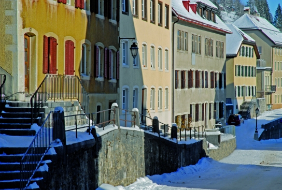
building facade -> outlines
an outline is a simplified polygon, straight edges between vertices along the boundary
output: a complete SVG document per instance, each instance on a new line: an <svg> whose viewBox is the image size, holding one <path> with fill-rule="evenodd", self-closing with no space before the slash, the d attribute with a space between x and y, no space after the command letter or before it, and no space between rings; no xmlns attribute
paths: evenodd
<svg viewBox="0 0 282 190"><path fill-rule="evenodd" d="M119 104L122 109L122 117L129 114L125 110L131 111L133 108L137 108L142 115L141 122L151 125L151 120L144 117L146 116L152 118L157 116L160 121L167 124L171 124L171 103L170 99L171 89L171 48L170 33L171 25L170 21L171 17L171 9L169 0L158 1L154 0L142 0L138 1L120 0L120 26L119 30L120 46L120 75ZM138 45L138 55L134 60L129 49L134 42Z"/></svg>
<svg viewBox="0 0 282 190"><path fill-rule="evenodd" d="M256 42L260 56L260 59L257 66L260 74L257 80L257 98L265 98L268 109L276 109L282 107L281 96L281 79L282 75L281 68L281 59L282 37L282 33L270 23L265 19L257 15L252 15L248 12L234 22L234 26L235 25L246 33L253 38Z"/></svg>
<svg viewBox="0 0 282 190"><path fill-rule="evenodd" d="M172 34L173 52L173 95L173 117L178 126L185 127L189 126L192 127L204 126L206 128L213 128L216 120L225 123L225 94L226 89L225 82L226 78L225 57L226 34L231 32L229 28L216 15L217 7L208 0L197 1L197 0L190 1L172 0L173 18L173 30Z"/></svg>
<svg viewBox="0 0 282 190"><path fill-rule="evenodd" d="M4 32L6 36L11 41L4 40L6 46L0 51L5 55L1 64L1 72L7 74L8 78L7 82L11 83L12 89L6 91L8 96L13 93L22 92L25 93L12 97L17 100L24 100L26 96L34 93L45 77L47 75L54 76L78 76L83 86L86 90L89 96L89 112L93 112L104 109L108 109L110 104L117 101L118 77L119 77L117 60L118 54L118 8L115 2L82 0L57 0L35 1L8 1L4 1L7 15L3 18L11 21L6 24L10 24Z"/></svg>
<svg viewBox="0 0 282 190"><path fill-rule="evenodd" d="M254 39L253 39L248 35L232 24L228 24L228 26L232 32L232 34L227 34L226 41L226 72L227 76L226 85L226 103L227 101L226 107L227 117L231 114L238 113L241 104L246 101L251 101L254 96L256 96L256 69L257 59L260 58L256 44Z"/></svg>

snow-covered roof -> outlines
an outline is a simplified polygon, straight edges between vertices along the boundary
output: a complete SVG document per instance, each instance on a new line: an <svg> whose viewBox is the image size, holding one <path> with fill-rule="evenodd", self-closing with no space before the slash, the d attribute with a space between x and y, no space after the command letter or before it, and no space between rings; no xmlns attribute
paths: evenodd
<svg viewBox="0 0 282 190"><path fill-rule="evenodd" d="M220 18L217 15L216 18L216 23L212 21L210 21L200 16L197 12L195 14L191 8L190 6L188 12L185 7L183 5L182 0L172 0L172 9L175 15L176 15L182 20L198 25L212 29L227 33L231 33L230 29L226 26L224 22L222 22ZM194 2L201 1L206 2L210 2L207 0L193 0Z"/></svg>
<svg viewBox="0 0 282 190"><path fill-rule="evenodd" d="M264 18L261 17L248 14L245 14L233 23L240 29L254 29L261 30L261 32L265 34L274 44L282 45L282 33L268 21Z"/></svg>
<svg viewBox="0 0 282 190"><path fill-rule="evenodd" d="M232 32L232 34L227 34L226 37L226 54L229 55L237 55L237 51L238 52L241 45L244 40L246 41L255 43L255 40L241 30L233 24L226 24L230 29Z"/></svg>
<svg viewBox="0 0 282 190"><path fill-rule="evenodd" d="M214 5L211 1L207 0L190 0L190 3L201 3L206 5L212 8L217 9L218 9L217 6Z"/></svg>

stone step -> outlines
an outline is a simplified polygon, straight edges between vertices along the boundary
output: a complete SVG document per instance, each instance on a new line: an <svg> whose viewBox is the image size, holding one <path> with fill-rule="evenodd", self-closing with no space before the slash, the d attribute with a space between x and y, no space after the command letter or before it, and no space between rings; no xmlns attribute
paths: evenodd
<svg viewBox="0 0 282 190"><path fill-rule="evenodd" d="M0 123L0 129L30 129L31 125L30 123L28 124L21 124L7 123Z"/></svg>
<svg viewBox="0 0 282 190"><path fill-rule="evenodd" d="M3 118L18 118L16 117L21 118L31 118L31 114L32 116L31 112L2 112L1 114ZM44 115L44 112L40 112L38 113L40 118L41 117Z"/></svg>
<svg viewBox="0 0 282 190"><path fill-rule="evenodd" d="M6 112L31 112L31 107L5 107L4 110ZM38 108L39 110L39 112L45 112L45 109L47 108Z"/></svg>
<svg viewBox="0 0 282 190"><path fill-rule="evenodd" d="M6 181L10 180L19 179L21 178L20 170L16 170L18 171L0 171L0 184L1 182L2 181ZM46 173L46 171L42 172L44 171L36 171L33 177L34 178L36 178L43 177L43 173ZM29 175L33 174L32 173L32 170L28 172L30 173Z"/></svg>
<svg viewBox="0 0 282 190"><path fill-rule="evenodd" d="M22 125L22 123L26 124L30 124L31 120L31 118L0 118L0 123L12 123L17 124L21 123ZM35 120L34 118L34 123L39 123L41 122L41 118L36 118Z"/></svg>
<svg viewBox="0 0 282 190"><path fill-rule="evenodd" d="M35 130L27 129L0 129L0 134L4 134L12 136L33 136L37 133L36 132Z"/></svg>
<svg viewBox="0 0 282 190"><path fill-rule="evenodd" d="M1 188L0 190L3 189L7 190L8 189L20 189L20 179L12 179L14 180L10 180L0 181L0 188ZM40 186L39 183L40 185L40 181L42 181L43 177L38 177L40 178L35 178L31 179L31 183L30 183L31 185L34 181L35 182ZM38 189L40 189L39 187Z"/></svg>

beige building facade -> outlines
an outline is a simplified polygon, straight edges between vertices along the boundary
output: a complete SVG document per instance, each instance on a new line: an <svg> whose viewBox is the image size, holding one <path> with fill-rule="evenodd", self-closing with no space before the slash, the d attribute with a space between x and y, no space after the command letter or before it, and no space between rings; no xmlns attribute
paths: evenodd
<svg viewBox="0 0 282 190"><path fill-rule="evenodd" d="M131 110L136 107L142 115L141 122L151 126L151 120L144 117L146 116L152 118L157 116L160 122L167 124L171 124L171 65L171 51L170 30L171 9L169 0L160 1L152 0L132 0L134 1L120 0L120 25L119 29L120 47L120 68L119 93L119 106L123 109L121 117L126 117L125 114L130 114L123 110ZM131 54L130 47L135 42L138 46L138 54L134 60Z"/></svg>
<svg viewBox="0 0 282 190"><path fill-rule="evenodd" d="M216 16L214 12L217 8L209 1L190 1L190 3L174 0L172 3L173 13L175 17L173 17L173 37L172 41L174 49L173 54L173 67L174 71L173 86L173 106L173 118L176 123L183 128L190 127L198 127L213 128L217 119L225 124L225 84L226 78L225 57L226 33L230 33L230 29Z"/></svg>

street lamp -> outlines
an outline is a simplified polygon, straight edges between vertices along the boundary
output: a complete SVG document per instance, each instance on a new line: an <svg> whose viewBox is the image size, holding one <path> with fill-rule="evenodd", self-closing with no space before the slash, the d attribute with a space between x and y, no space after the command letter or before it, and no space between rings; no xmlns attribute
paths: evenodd
<svg viewBox="0 0 282 190"><path fill-rule="evenodd" d="M130 48L131 53L134 60L136 58L138 51L138 47L134 41Z"/></svg>
<svg viewBox="0 0 282 190"><path fill-rule="evenodd" d="M257 116L259 113L259 108L257 107L255 111L256 113L256 127L254 137L255 140L258 140L258 136L257 123Z"/></svg>

